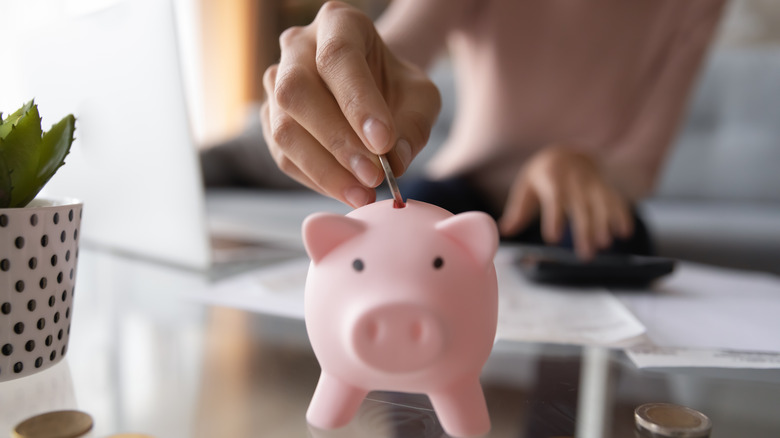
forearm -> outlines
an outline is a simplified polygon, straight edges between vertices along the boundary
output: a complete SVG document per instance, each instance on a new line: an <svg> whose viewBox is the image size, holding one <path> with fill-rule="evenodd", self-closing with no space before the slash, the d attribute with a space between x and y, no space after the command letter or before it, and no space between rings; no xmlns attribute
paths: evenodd
<svg viewBox="0 0 780 438"><path fill-rule="evenodd" d="M385 43L396 56L414 64L426 71L445 49L447 36L462 16L470 0L395 0L389 4L386 10L376 23L377 29Z"/></svg>

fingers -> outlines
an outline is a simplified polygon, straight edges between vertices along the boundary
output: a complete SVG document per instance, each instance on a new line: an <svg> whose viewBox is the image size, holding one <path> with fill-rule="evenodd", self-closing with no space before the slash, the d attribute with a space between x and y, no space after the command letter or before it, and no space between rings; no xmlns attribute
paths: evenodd
<svg viewBox="0 0 780 438"><path fill-rule="evenodd" d="M569 205L569 215L571 219L575 250L579 257L587 260L593 257L597 251L608 248L615 238L629 238L633 232L633 218L627 203L619 194L610 187L600 182L593 182L572 187Z"/></svg>
<svg viewBox="0 0 780 438"><path fill-rule="evenodd" d="M610 202L611 198L605 191L599 190L592 190L590 194L590 198L589 202L591 207L593 241L595 245L596 249L606 249L610 244L612 240L612 233L610 227L611 217L615 212L615 206Z"/></svg>
<svg viewBox="0 0 780 438"><path fill-rule="evenodd" d="M557 243L561 240L566 220L565 209L566 211L565 198L558 187L551 187L540 191L541 217L541 230L543 239L548 243Z"/></svg>
<svg viewBox="0 0 780 438"><path fill-rule="evenodd" d="M350 170L354 177L367 187L376 187L382 180L382 174L377 157L365 148L362 142L342 113L334 97L319 78L314 63L314 45L310 44L303 28L289 28L281 37L283 52L273 84L270 78L265 78L269 87L273 87L275 100L279 107L305 128L307 132L325 148L343 168ZM330 192L333 188L325 185L324 190Z"/></svg>
<svg viewBox="0 0 780 438"><path fill-rule="evenodd" d="M633 219L628 203L603 177L591 159L578 153L561 148L552 148L538 154L529 161L512 187L499 226L503 235L517 234L537 213L541 215L541 233L545 242L552 244L560 242L567 220L571 229L575 253L582 259L589 260L600 250L608 248L616 237L627 238L633 233Z"/></svg>
<svg viewBox="0 0 780 438"><path fill-rule="evenodd" d="M609 200L611 214L609 216L609 225L612 235L625 239L626 239L632 236L634 232L634 218L627 202L617 194L613 194Z"/></svg>
<svg viewBox="0 0 780 438"><path fill-rule="evenodd" d="M498 223L501 234L505 236L511 236L517 233L528 225L539 213L539 199L535 192L524 178L518 178L510 191L509 197L503 213Z"/></svg>
<svg viewBox="0 0 780 438"><path fill-rule="evenodd" d="M374 189L384 178L377 154L388 154L391 164L398 175L402 174L427 141L441 104L437 88L419 69L394 57L382 42L369 18L354 7L336 2L327 2L321 9L313 23L305 27L292 27L280 36L281 56L279 64L268 69L263 79L267 100L262 111L264 137L273 156L280 168L301 183L313 189L357 207L374 200Z"/></svg>
<svg viewBox="0 0 780 438"><path fill-rule="evenodd" d="M595 223L594 210L590 204L587 194L581 189L574 187L573 192L570 197L568 208L571 219L571 225L575 251L580 258L584 260L591 260L595 253L595 229L599 226Z"/></svg>
<svg viewBox="0 0 780 438"><path fill-rule="evenodd" d="M338 160L289 114L278 107L276 99L269 98L263 108L261 113L264 135L270 151L280 169L301 183L319 192L335 198L354 207L359 207L375 200L375 192L359 183L352 174L345 169ZM264 85L269 96L274 92L279 67L271 66L264 76Z"/></svg>
<svg viewBox="0 0 780 438"><path fill-rule="evenodd" d="M390 84L384 84L383 74L387 67L388 54L370 19L354 8L335 2L328 2L320 10L316 19L317 42L315 60L318 73L334 97L346 119L368 149L377 155L389 152L396 142L396 129L391 112L381 91Z"/></svg>

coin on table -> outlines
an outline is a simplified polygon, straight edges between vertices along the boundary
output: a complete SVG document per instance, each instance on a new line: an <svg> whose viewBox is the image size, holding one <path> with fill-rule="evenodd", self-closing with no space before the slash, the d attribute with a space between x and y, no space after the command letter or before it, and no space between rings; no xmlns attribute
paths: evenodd
<svg viewBox="0 0 780 438"><path fill-rule="evenodd" d="M93 422L92 417L88 414L80 411L72 410L64 410L40 414L27 419L17 425L12 432L12 438L76 438L85 434L91 430L93 426Z"/></svg>
<svg viewBox="0 0 780 438"><path fill-rule="evenodd" d="M692 438L705 438L709 437L712 427L710 419L702 413L693 409L683 406L667 403L648 403L635 408L635 426L642 435L662 438L667 437Z"/></svg>

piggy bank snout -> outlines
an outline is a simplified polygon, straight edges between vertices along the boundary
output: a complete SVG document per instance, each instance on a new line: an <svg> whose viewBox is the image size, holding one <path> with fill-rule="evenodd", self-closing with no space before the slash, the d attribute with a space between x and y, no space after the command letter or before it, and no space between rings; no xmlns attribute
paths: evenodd
<svg viewBox="0 0 780 438"><path fill-rule="evenodd" d="M402 304L385 304L367 310L358 317L349 329L351 346L356 356L370 367L387 372L406 372L418 370L435 361L444 348L445 327L434 313L427 309L417 305L404 303Z"/></svg>

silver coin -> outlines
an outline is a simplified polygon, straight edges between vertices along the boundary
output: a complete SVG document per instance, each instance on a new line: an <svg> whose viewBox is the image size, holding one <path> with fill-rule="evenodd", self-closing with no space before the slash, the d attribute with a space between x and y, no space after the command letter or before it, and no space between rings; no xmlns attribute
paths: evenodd
<svg viewBox="0 0 780 438"><path fill-rule="evenodd" d="M405 203L400 193L396 179L392 171L389 161L385 155L378 155L379 159L385 173L387 182L394 200L394 207L404 207Z"/></svg>
<svg viewBox="0 0 780 438"><path fill-rule="evenodd" d="M710 419L702 413L688 407L665 403L648 403L635 408L635 426L640 432L649 436L658 437L703 438L709 437L712 427Z"/></svg>

